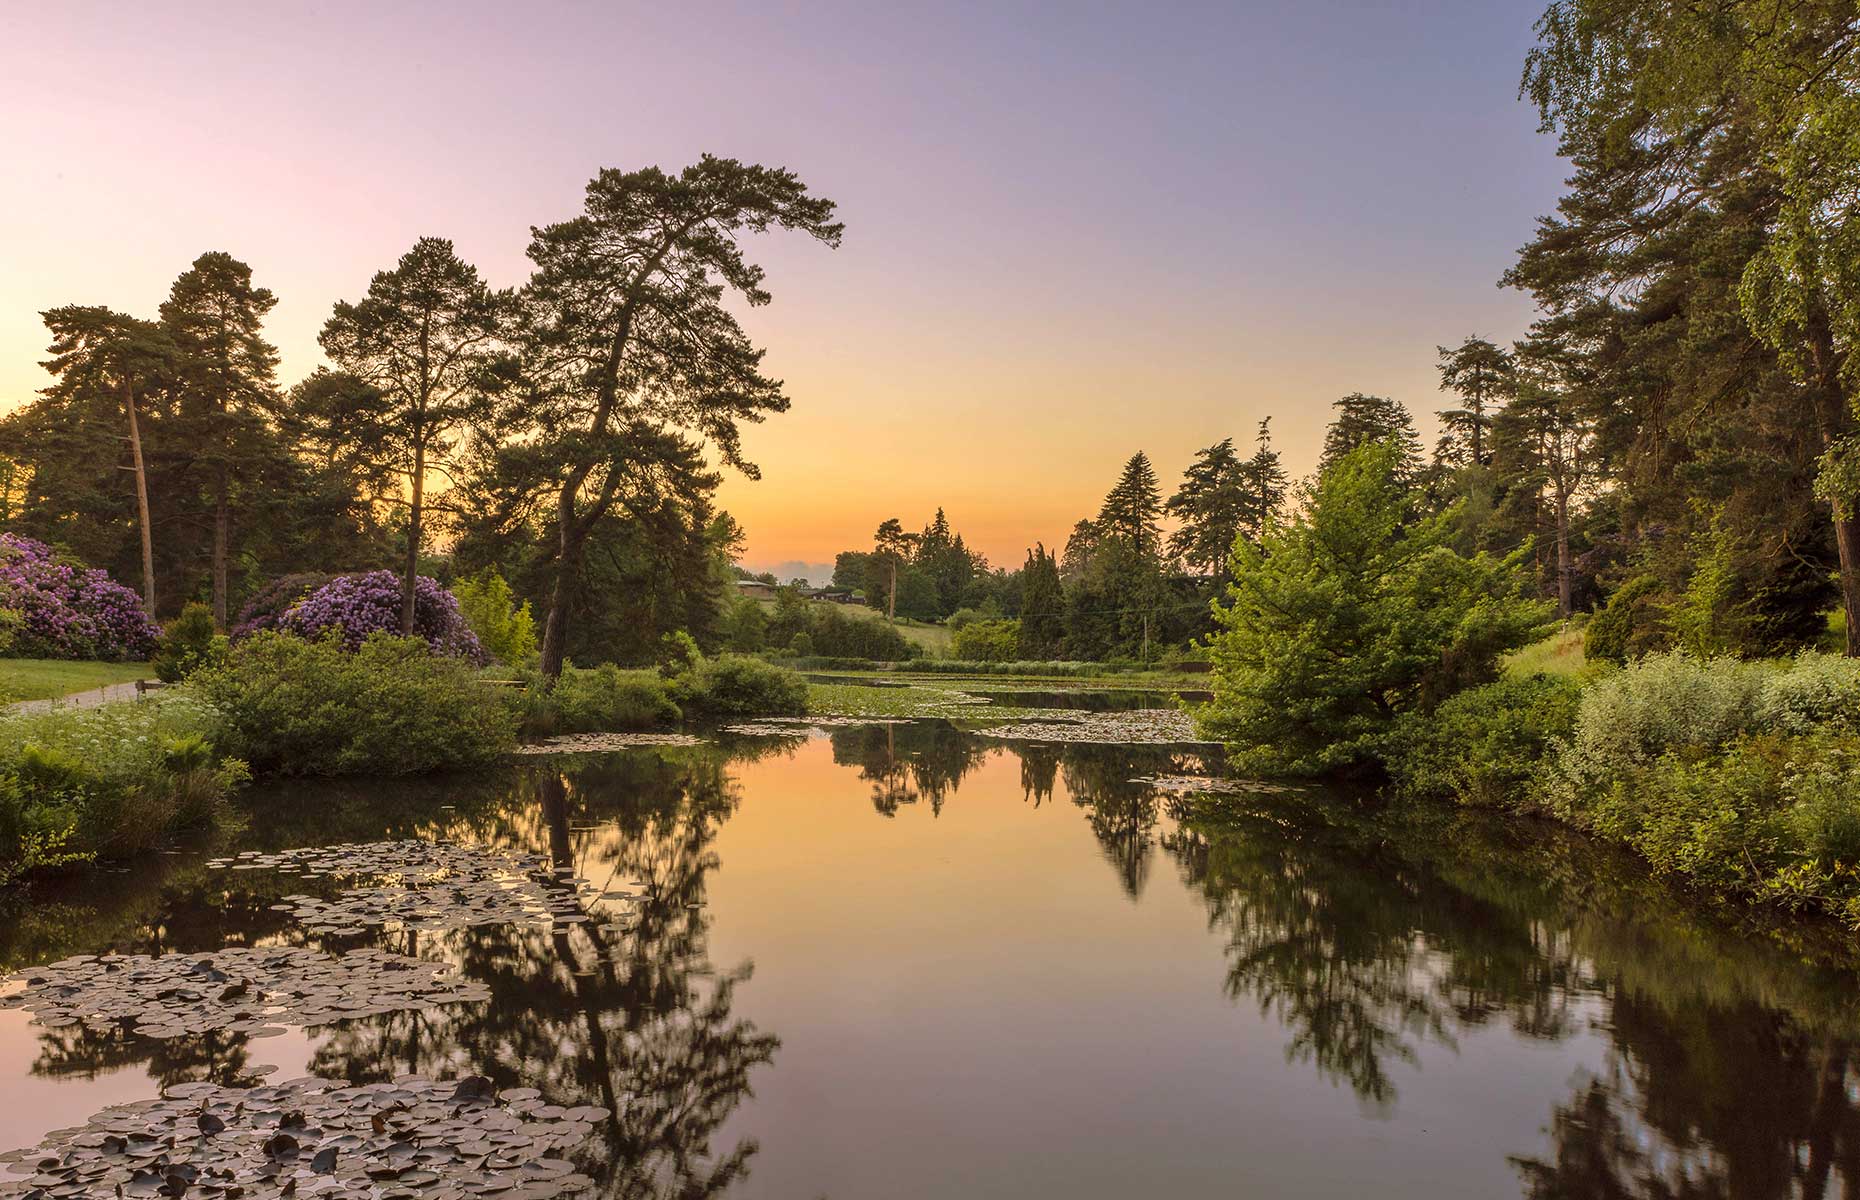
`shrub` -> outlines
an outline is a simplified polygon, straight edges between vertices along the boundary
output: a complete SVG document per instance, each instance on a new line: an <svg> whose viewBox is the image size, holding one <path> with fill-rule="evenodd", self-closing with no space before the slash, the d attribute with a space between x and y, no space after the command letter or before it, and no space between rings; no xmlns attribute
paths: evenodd
<svg viewBox="0 0 1860 1200"><path fill-rule="evenodd" d="M656 662L660 674L666 678L672 678L700 662L703 656L696 640L687 632L679 630L666 633L661 637Z"/></svg>
<svg viewBox="0 0 1860 1200"><path fill-rule="evenodd" d="M1495 679L1500 657L1542 636L1550 606L1529 597L1522 553L1499 561L1483 553L1467 557L1453 550L1450 514L1418 521L1411 519L1412 496L1397 474L1397 451L1386 443L1371 443L1346 454L1322 474L1304 512L1268 531L1262 547L1243 539L1235 545L1228 602L1213 611L1219 631L1209 639L1214 699L1196 712L1203 731L1230 744L1230 759L1239 770L1275 775L1322 775L1372 765L1384 757L1401 714L1428 711L1454 693Z"/></svg>
<svg viewBox="0 0 1860 1200"><path fill-rule="evenodd" d="M549 736L557 733L610 732L640 729L678 721L683 713L670 696L670 685L651 671L624 671L612 664L604 664L591 670L567 670L551 688L539 676L532 682L523 707L523 732L529 736Z"/></svg>
<svg viewBox="0 0 1860 1200"><path fill-rule="evenodd" d="M402 592L400 577L387 570L337 577L293 605L281 619L280 628L307 640L319 640L332 631L345 647L354 650L375 634L399 635L401 630ZM462 616L457 599L428 576L416 576L414 635L436 652L482 664L486 652Z"/></svg>
<svg viewBox="0 0 1860 1200"><path fill-rule="evenodd" d="M1388 766L1400 790L1411 795L1450 798L1467 805L1490 806L1521 805L1531 796L1531 782L1543 772L1553 739L1569 738L1575 728L1582 687L1569 677L1538 674L1519 678L1507 678L1458 694L1439 705L1431 714L1412 714L1402 722Z"/></svg>
<svg viewBox="0 0 1860 1200"><path fill-rule="evenodd" d="M296 573L281 577L264 586L243 607L230 632L232 639L238 640L264 630L282 628L285 615L302 599L332 581L336 576L326 573Z"/></svg>
<svg viewBox="0 0 1860 1200"><path fill-rule="evenodd" d="M16 609L0 607L0 657L8 656L24 627L24 616Z"/></svg>
<svg viewBox="0 0 1860 1200"><path fill-rule="evenodd" d="M1730 659L1700 660L1675 653L1648 656L1590 684L1583 692L1573 735L1558 747L1545 795L1558 814L1586 823L1585 812L1619 782L1671 750L1714 750L1760 726L1762 701L1771 668Z"/></svg>
<svg viewBox="0 0 1860 1200"><path fill-rule="evenodd" d="M520 669L535 664L539 653L536 627L528 600L517 603L507 581L494 569L488 568L481 573L456 585L452 590L462 617L484 651L498 662Z"/></svg>
<svg viewBox="0 0 1860 1200"><path fill-rule="evenodd" d="M9 652L17 656L68 659L136 660L148 657L161 632L144 611L137 593L111 579L104 570L78 566L57 557L45 544L10 534L0 534L0 606L18 614Z"/></svg>
<svg viewBox="0 0 1860 1200"><path fill-rule="evenodd" d="M1824 732L1860 733L1860 660L1819 653L1804 653L1783 669L1765 679L1759 703L1758 723L1762 728L1784 734L1801 735Z"/></svg>
<svg viewBox="0 0 1860 1200"><path fill-rule="evenodd" d="M754 715L799 715L805 713L808 689L805 680L794 671L747 656L727 654L704 660L676 680L674 696L688 710L715 716Z"/></svg>
<svg viewBox="0 0 1860 1200"><path fill-rule="evenodd" d="M907 638L889 623L871 616L852 616L829 604L813 605L807 630L816 654L832 657L864 658L882 661L905 661L921 654L921 647Z"/></svg>
<svg viewBox="0 0 1860 1200"><path fill-rule="evenodd" d="M153 664L157 677L166 683L178 683L198 670L219 660L225 654L227 639L217 633L209 606L191 601L165 629L154 654Z"/></svg>
<svg viewBox="0 0 1860 1200"><path fill-rule="evenodd" d="M62 707L0 717L0 883L41 868L98 857L117 858L148 848L176 830L208 820L247 775L245 763L218 756L209 739L218 717L210 707L185 693L87 708Z"/></svg>
<svg viewBox="0 0 1860 1200"><path fill-rule="evenodd" d="M1593 617L1585 632L1584 653L1586 658L1621 665L1633 658L1669 648L1671 641L1660 581L1651 575L1643 575L1627 581L1611 597L1602 610Z"/></svg>
<svg viewBox="0 0 1860 1200"><path fill-rule="evenodd" d="M956 658L992 662L1007 662L1017 658L1020 635L1020 622L1016 620L974 620L963 625L952 638L952 651Z"/></svg>
<svg viewBox="0 0 1860 1200"><path fill-rule="evenodd" d="M220 712L218 745L247 759L258 773L287 775L408 774L466 767L494 760L514 743L516 714L458 658L433 652L423 640L376 633L349 652L334 632L318 642L267 630L234 645L223 662L198 673L189 683Z"/></svg>
<svg viewBox="0 0 1860 1200"><path fill-rule="evenodd" d="M813 657L817 653L811 635L804 630L795 634L787 647L788 653L797 657Z"/></svg>

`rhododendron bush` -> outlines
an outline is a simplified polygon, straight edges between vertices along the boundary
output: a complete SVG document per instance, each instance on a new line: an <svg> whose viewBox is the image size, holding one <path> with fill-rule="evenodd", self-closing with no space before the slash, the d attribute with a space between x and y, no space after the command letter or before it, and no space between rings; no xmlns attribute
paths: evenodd
<svg viewBox="0 0 1860 1200"><path fill-rule="evenodd" d="M400 634L402 604L401 578L386 570L337 577L313 591L284 612L276 627L314 641L333 631L347 649L357 649L372 633ZM488 657L463 617L456 598L433 579L421 575L416 578L416 600L413 636L424 639L434 652L483 663Z"/></svg>
<svg viewBox="0 0 1860 1200"><path fill-rule="evenodd" d="M45 544L12 534L0 534L0 608L19 614L8 654L22 657L124 660L148 659L161 631L145 612L135 591L111 579L103 569L81 567L61 559Z"/></svg>

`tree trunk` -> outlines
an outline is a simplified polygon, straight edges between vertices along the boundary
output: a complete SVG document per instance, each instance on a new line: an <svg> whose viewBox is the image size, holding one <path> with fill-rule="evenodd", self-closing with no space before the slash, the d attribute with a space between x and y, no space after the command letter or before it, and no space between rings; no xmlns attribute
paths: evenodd
<svg viewBox="0 0 1860 1200"><path fill-rule="evenodd" d="M559 679L565 664L565 643L574 583L578 571L582 540L575 532L572 494L565 490L558 502L558 550L555 575L549 602L540 661L542 673L551 682Z"/></svg>
<svg viewBox="0 0 1860 1200"><path fill-rule="evenodd" d="M1559 616L1566 620L1572 615L1572 568L1569 538L1569 492L1562 484L1556 487L1555 506L1556 528L1557 578Z"/></svg>
<svg viewBox="0 0 1860 1200"><path fill-rule="evenodd" d="M888 620L895 624L897 590L898 569L895 557L890 565L890 584L888 600Z"/></svg>
<svg viewBox="0 0 1860 1200"><path fill-rule="evenodd" d="M1810 314L1810 351L1815 373L1811 383L1813 408L1822 451L1826 451L1842 436L1848 425L1845 397L1840 386L1838 352L1826 322L1818 310ZM1844 654L1848 657L1860 657L1860 518L1840 516L1838 510L1831 515L1834 525L1839 566L1839 582L1846 625ZM1850 507L1860 498L1849 498Z"/></svg>
<svg viewBox="0 0 1860 1200"><path fill-rule="evenodd" d="M227 626L229 529L230 523L228 469L222 464L218 469L211 562L213 614L216 626L223 628Z"/></svg>
<svg viewBox="0 0 1860 1200"><path fill-rule="evenodd" d="M150 513L146 473L133 388L125 381L125 393L133 467L136 486L143 584L143 601L148 616L153 619L156 608Z"/></svg>
<svg viewBox="0 0 1860 1200"><path fill-rule="evenodd" d="M402 593L402 612L401 629L403 636L414 637L416 610L416 582L418 573L422 526L423 504L424 440L417 438L414 449L406 562Z"/></svg>

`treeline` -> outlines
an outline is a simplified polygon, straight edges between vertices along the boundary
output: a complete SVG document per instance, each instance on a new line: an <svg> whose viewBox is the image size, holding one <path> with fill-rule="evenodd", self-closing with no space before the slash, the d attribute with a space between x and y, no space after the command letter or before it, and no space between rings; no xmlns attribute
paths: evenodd
<svg viewBox="0 0 1860 1200"><path fill-rule="evenodd" d="M566 658L649 660L662 634L682 629L711 647L722 641L720 597L742 535L715 503L716 465L757 474L740 453L740 426L786 410L789 402L730 308L768 302L762 272L738 245L742 234L787 228L834 246L842 233L831 202L811 194L790 171L707 157L681 172L603 170L588 186L582 214L532 230L530 278L517 290L492 289L444 238L422 238L357 299L336 303L318 339L330 365L285 388L263 323L277 301L246 264L215 250L180 275L153 320L86 305L47 310L53 386L0 421L0 524L139 582L149 612L173 615L189 600L207 600L221 629L276 576L393 566L402 579L405 626L412 628L416 578L498 571L543 615L542 669L554 676Z"/></svg>

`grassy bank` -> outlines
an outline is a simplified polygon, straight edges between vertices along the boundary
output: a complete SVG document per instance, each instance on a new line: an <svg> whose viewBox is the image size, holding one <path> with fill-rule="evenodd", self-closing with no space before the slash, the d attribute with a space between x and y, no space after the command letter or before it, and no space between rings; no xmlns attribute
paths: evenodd
<svg viewBox="0 0 1860 1200"><path fill-rule="evenodd" d="M145 662L97 662L39 659L0 659L0 703L54 698L104 687L154 677L152 666Z"/></svg>

